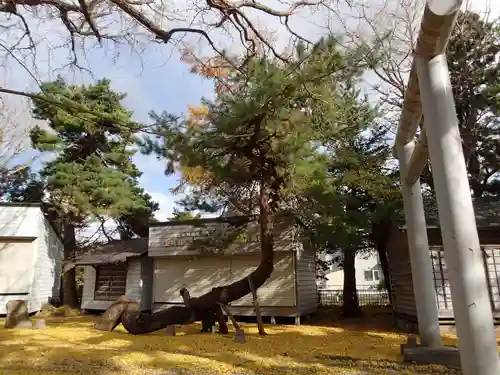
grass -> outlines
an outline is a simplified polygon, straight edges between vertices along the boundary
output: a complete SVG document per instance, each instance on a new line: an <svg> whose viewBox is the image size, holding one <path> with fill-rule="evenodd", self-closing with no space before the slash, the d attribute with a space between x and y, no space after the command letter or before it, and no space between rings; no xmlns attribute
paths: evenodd
<svg viewBox="0 0 500 375"><path fill-rule="evenodd" d="M359 371L367 371L374 374L387 374L389 369L400 371L404 374L453 374L451 370L436 366L414 366L402 364L399 355L399 345L407 341L404 334L391 332L388 326L371 322L360 324L338 324L332 321L328 324L318 321L301 326L283 325L265 326L269 336L259 337L254 323L242 323L246 336L246 344L234 343L234 333L231 329L228 335L201 334L199 324L178 328L176 337L165 336L164 331L136 336L128 334L121 325L112 334L91 329L95 317L89 316L45 317L47 328L39 330L3 330L3 320L0 319L0 373L13 375L28 374L46 375L71 374L97 374L101 375L122 374L132 375L139 374L155 375L172 374L210 375L229 374L240 375L247 374L272 375L289 374L355 374ZM456 338L447 335L444 339L445 344L455 344Z"/></svg>

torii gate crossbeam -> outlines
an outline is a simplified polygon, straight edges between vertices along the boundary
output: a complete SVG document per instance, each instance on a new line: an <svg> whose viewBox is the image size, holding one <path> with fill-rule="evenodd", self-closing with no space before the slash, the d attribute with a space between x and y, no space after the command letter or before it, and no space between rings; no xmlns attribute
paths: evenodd
<svg viewBox="0 0 500 375"><path fill-rule="evenodd" d="M403 108L396 138L395 151L399 160L414 289L420 335L422 343L435 348L441 346L436 298L433 282L432 267L429 251L426 226L419 178L430 156L443 242L445 260L447 265L458 337L463 375L500 375L500 365L492 312L488 294L474 212L452 90L445 53L446 45L462 1L458 0L427 0L415 51L415 56L406 90ZM415 146L414 138L423 113L424 127Z"/></svg>

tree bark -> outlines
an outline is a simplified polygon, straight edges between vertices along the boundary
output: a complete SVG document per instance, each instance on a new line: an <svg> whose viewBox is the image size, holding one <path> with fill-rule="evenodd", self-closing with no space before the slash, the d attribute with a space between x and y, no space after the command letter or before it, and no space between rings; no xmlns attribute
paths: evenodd
<svg viewBox="0 0 500 375"><path fill-rule="evenodd" d="M389 262L388 264L387 250L386 246L389 239L391 229L393 224L390 218L386 217L375 223L372 223L372 229L371 238L376 247L380 262L383 274L384 282L385 287L388 293L388 297L391 304L392 304L392 287L390 281Z"/></svg>
<svg viewBox="0 0 500 375"><path fill-rule="evenodd" d="M199 320L203 321L211 314L219 316L217 311L222 311L220 304L226 305L243 297L251 292L249 279L256 290L266 282L273 272L274 266L274 256L273 251L274 243L273 232L275 207L270 192L276 193L272 196L277 197L276 192L272 191L271 186L267 181L261 180L259 202L260 213L259 217L260 233L261 257L259 265L252 273L229 285L214 288L204 295L189 300L190 306L174 306L151 314L141 313L139 306L136 302L116 302L122 305L123 312L119 319L126 330L132 334L144 334L163 329L169 325L180 324L178 325L191 324ZM109 328L114 325L105 325Z"/></svg>
<svg viewBox="0 0 500 375"><path fill-rule="evenodd" d="M224 312L226 313L228 317L231 321L235 330L237 330L241 329L233 314L230 311L228 306L223 304L220 304L219 302L219 304Z"/></svg>
<svg viewBox="0 0 500 375"><path fill-rule="evenodd" d="M358 317L362 315L362 311L360 309L356 286L355 263L356 250L351 248L346 248L343 252L344 257L343 260L344 282L343 289L343 298L342 317Z"/></svg>
<svg viewBox="0 0 500 375"><path fill-rule="evenodd" d="M76 280L76 267L73 267L64 273L62 285L63 289L63 299L62 303L72 308L79 308ZM64 261L73 261L76 247L75 228L67 219L64 222L63 234L64 246Z"/></svg>
<svg viewBox="0 0 500 375"><path fill-rule="evenodd" d="M383 273L384 283L385 288L387 291L390 304L392 305L392 288L390 280L390 276L386 245L385 243L377 244L377 245L376 246L379 257L382 270Z"/></svg>
<svg viewBox="0 0 500 375"><path fill-rule="evenodd" d="M268 335L265 331L262 316L261 314L257 291L255 289L250 279L249 280L249 284L252 295L253 305L256 316L257 325L258 327L258 331L259 335Z"/></svg>

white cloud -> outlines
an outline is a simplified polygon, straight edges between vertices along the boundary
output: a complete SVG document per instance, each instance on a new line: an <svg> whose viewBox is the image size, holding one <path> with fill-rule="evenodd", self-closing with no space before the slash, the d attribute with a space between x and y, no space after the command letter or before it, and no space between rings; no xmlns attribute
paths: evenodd
<svg viewBox="0 0 500 375"><path fill-rule="evenodd" d="M167 194L160 192L148 192L151 196L153 200L159 204L159 210L155 214L155 218L160 221L166 221L171 218L175 207L177 206L175 202L181 198L180 196L176 196L171 194Z"/></svg>

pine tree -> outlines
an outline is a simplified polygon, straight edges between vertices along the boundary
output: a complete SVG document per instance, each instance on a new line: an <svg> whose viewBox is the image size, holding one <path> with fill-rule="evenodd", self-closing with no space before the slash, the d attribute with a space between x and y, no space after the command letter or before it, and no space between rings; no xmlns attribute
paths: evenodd
<svg viewBox="0 0 500 375"><path fill-rule="evenodd" d="M145 223L159 207L138 185L138 179L141 174L132 161L135 134L141 126L131 120L132 113L124 108L121 103L126 94L116 93L111 89L109 80L100 80L96 84L85 86L68 85L60 76L56 81L43 83L42 91L55 98L63 98L85 106L93 112L92 116L79 113L70 113L57 106L37 99L33 99L33 113L35 118L48 121L51 132L43 131L38 127L33 130L31 136L33 147L41 151L51 152L55 158L45 164L39 174L37 183L31 183L25 186L38 194L16 193L23 195L28 199L42 199L40 185L50 202L53 211L62 225L64 236L65 260L72 260L76 251L75 227L85 225L90 221L106 218L115 218L125 238L134 234L146 235ZM76 305L74 268L64 275L64 302L70 305ZM114 122L100 119L102 112L118 120Z"/></svg>
<svg viewBox="0 0 500 375"><path fill-rule="evenodd" d="M358 50L348 54L341 52L335 39L331 37L323 39L310 49L302 45L297 48L293 64L287 65L264 57L253 57L241 68L234 61L225 68L223 77L217 76L217 95L214 101L204 100L198 110L185 120L165 113L160 115L152 114L159 139L145 140L142 144L145 152L155 152L168 160L167 173L181 167L186 181L198 180L184 203L192 208L217 212L229 204L243 213L258 214L260 227L261 263L254 272L233 284L217 288L192 302L192 306L202 306L205 310L217 307L217 303L230 303L250 293L249 279L256 289L265 282L273 271L273 229L277 213L287 207L289 200L313 171L319 168L325 171L325 165L318 162L323 158L318 149L327 139L336 140L347 137L352 127L373 120L373 111L365 101L360 102L356 82L363 70L359 63L359 55L368 52ZM138 319L126 315L125 328L134 333L145 333L179 321L180 309L169 309ZM191 314L190 308L186 308L186 314ZM193 121L194 114L199 118Z"/></svg>

